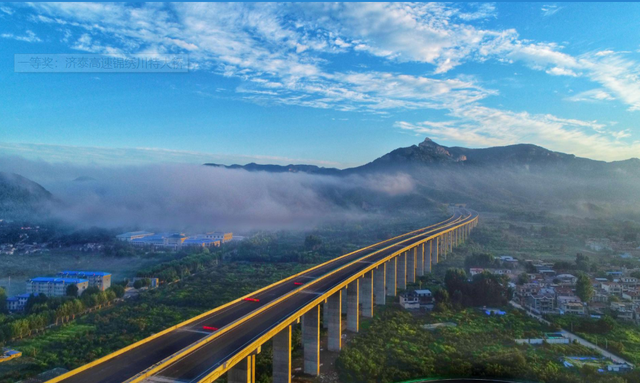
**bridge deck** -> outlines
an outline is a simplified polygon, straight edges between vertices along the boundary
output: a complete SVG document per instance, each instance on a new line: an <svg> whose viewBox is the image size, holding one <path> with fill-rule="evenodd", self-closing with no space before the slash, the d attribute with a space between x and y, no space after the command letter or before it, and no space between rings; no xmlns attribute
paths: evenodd
<svg viewBox="0 0 640 383"><path fill-rule="evenodd" d="M85 382L106 383L121 383L179 351L210 335L201 331L204 324L221 328L298 288L290 281L286 280L275 284L255 295L261 302L252 302L240 301L210 314L183 327L170 332L99 364L76 373L59 381L67 383ZM220 336L210 343L162 371L160 375L180 380L191 381L224 362L225 358L235 350L278 323L280 319L315 297L316 292L323 292L343 280L348 273L355 273L361 267L365 267L370 264L361 263L352 266L326 280L322 281L303 291L312 294L296 294L268 309L258 317ZM334 260L300 275L301 280L313 280L358 259L369 255L392 244L408 239L410 232L390 242L382 242ZM460 213L447 220L420 231L432 233L452 222L460 220ZM383 252L388 255L394 252L390 249ZM382 253L375 258L383 257Z"/></svg>

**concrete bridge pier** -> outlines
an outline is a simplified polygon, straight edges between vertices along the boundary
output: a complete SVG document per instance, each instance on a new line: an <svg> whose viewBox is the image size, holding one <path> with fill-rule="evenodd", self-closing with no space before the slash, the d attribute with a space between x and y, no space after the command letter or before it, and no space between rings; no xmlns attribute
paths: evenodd
<svg viewBox="0 0 640 383"><path fill-rule="evenodd" d="M453 251L454 243L453 232L449 232L449 242L450 246L449 249L449 253L452 253Z"/></svg>
<svg viewBox="0 0 640 383"><path fill-rule="evenodd" d="M416 277L416 263L417 251L417 247L412 248L414 249L410 249L407 253L407 283L415 283Z"/></svg>
<svg viewBox="0 0 640 383"><path fill-rule="evenodd" d="M439 247L440 240L438 236L434 241L434 251L432 257L431 270L433 270L433 267L439 262L439 258L440 246Z"/></svg>
<svg viewBox="0 0 640 383"><path fill-rule="evenodd" d="M397 269L398 278L397 285L398 289L405 290L407 286L407 251L398 256Z"/></svg>
<svg viewBox="0 0 640 383"><path fill-rule="evenodd" d="M328 351L340 351L341 349L342 324L341 301L342 290L339 290L327 299L328 315Z"/></svg>
<svg viewBox="0 0 640 383"><path fill-rule="evenodd" d="M433 240L430 240L430 241L426 243L425 256L424 263L425 273L431 273L432 257L432 250Z"/></svg>
<svg viewBox="0 0 640 383"><path fill-rule="evenodd" d="M325 299L325 301L322 305L322 316L323 314L322 321L322 327L326 329L329 327L329 310L327 301Z"/></svg>
<svg viewBox="0 0 640 383"><path fill-rule="evenodd" d="M398 256L386 262L386 295L395 297L397 293L397 260Z"/></svg>
<svg viewBox="0 0 640 383"><path fill-rule="evenodd" d="M418 248L417 262L416 267L417 276L419 277L424 276L425 269L424 265L425 257L425 249L426 243L422 243Z"/></svg>
<svg viewBox="0 0 640 383"><path fill-rule="evenodd" d="M318 306L303 315L303 339L304 365L304 373L314 376L319 375L320 371L320 306Z"/></svg>
<svg viewBox="0 0 640 383"><path fill-rule="evenodd" d="M342 289L342 298L341 302L342 308L342 313L346 313L347 311L348 304L347 295L348 287L350 286L347 286Z"/></svg>
<svg viewBox="0 0 640 383"><path fill-rule="evenodd" d="M291 383L291 356L292 342L291 340L292 328L291 324L274 336L272 340L273 344L273 383Z"/></svg>
<svg viewBox="0 0 640 383"><path fill-rule="evenodd" d="M386 305L386 263L379 265L374 271L374 290L375 304L380 305Z"/></svg>
<svg viewBox="0 0 640 383"><path fill-rule="evenodd" d="M368 318L373 318L373 281L374 283L373 271L368 271L370 272L365 273L361 283L361 295L362 313L363 317Z"/></svg>
<svg viewBox="0 0 640 383"><path fill-rule="evenodd" d="M255 383L255 354L252 354L244 359L229 370L227 374L227 379L228 383Z"/></svg>
<svg viewBox="0 0 640 383"><path fill-rule="evenodd" d="M350 283L347 290L347 331L358 332L359 330L359 279L357 279Z"/></svg>

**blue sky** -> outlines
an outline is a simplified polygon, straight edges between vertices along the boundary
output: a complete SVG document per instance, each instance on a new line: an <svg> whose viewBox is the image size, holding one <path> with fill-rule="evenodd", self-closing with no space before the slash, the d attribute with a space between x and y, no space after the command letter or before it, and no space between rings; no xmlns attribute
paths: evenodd
<svg viewBox="0 0 640 383"><path fill-rule="evenodd" d="M482 147L527 142L589 158L612 160L640 157L640 37L636 23L640 18L640 4L574 3L330 4L116 3L44 3L22 4L0 3L0 153L60 162L111 164L156 162L301 163L346 167L365 163L395 148L415 144L427 136L446 146ZM187 53L194 68L187 74L14 73L13 55L23 53L94 53L114 55Z"/></svg>

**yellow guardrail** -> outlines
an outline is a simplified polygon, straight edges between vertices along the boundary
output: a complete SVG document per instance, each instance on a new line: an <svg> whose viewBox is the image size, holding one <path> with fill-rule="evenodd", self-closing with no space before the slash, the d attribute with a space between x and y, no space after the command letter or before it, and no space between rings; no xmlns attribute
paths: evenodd
<svg viewBox="0 0 640 383"><path fill-rule="evenodd" d="M388 249L388 246L364 257L359 258L312 281L279 297L265 305L251 312L218 330L210 336L206 337L168 357L146 369L146 370L127 380L126 383L136 383L141 381L185 356L204 346L235 327L254 317L287 298L297 293L301 290L338 271L356 262L360 261L364 258L374 255L381 251ZM284 280L286 281L322 266L326 265L344 257L355 253L390 241L386 240L342 256L330 261L306 270ZM451 222L452 217L438 224L437 224L392 238L391 240L401 238L407 235L427 230L446 222L445 227L460 220L458 217ZM414 238L416 236L403 240L401 243ZM398 243L393 243L392 246L398 245ZM422 233L415 236L424 235L424 233Z"/></svg>
<svg viewBox="0 0 640 383"><path fill-rule="evenodd" d="M46 382L49 383L57 383L100 364L112 359L140 346L180 328L188 325L198 320L222 310L232 305L240 302L259 293L319 268L341 259L352 255L358 252L413 234L424 231L447 222L454 220L455 214L442 222L409 232L359 249L310 268L269 285L222 305L194 317L141 340L96 360L63 374ZM223 328L213 334L219 333ZM139 380L128 380L134 382Z"/></svg>
<svg viewBox="0 0 640 383"><path fill-rule="evenodd" d="M288 319L283 321L275 327L262 335L250 344L242 349L226 362L197 382L199 383L211 383L236 364L241 361L264 343L270 339L288 326L296 322L299 317L305 313L323 302L330 296L341 290L355 280L404 252L412 248L465 225L471 224L477 221L477 216L473 219L432 236L426 238L403 248L395 252L381 260L374 263L345 280L323 294L319 296L307 305L291 314ZM324 276L325 277L335 273L352 264L353 262L335 270ZM141 381L137 379L135 382Z"/></svg>

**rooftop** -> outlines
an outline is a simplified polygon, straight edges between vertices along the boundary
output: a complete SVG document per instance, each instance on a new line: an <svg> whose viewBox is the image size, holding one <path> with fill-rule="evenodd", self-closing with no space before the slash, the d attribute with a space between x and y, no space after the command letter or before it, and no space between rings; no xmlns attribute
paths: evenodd
<svg viewBox="0 0 640 383"><path fill-rule="evenodd" d="M31 282L38 282L59 283L81 283L88 282L88 280L86 279L74 278L66 278L46 277L38 277L28 280Z"/></svg>
<svg viewBox="0 0 640 383"><path fill-rule="evenodd" d="M112 274L107 272L91 271L62 271L57 274L73 275L94 276L107 276Z"/></svg>

